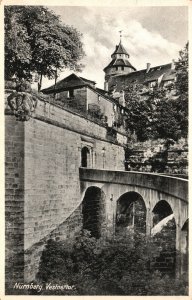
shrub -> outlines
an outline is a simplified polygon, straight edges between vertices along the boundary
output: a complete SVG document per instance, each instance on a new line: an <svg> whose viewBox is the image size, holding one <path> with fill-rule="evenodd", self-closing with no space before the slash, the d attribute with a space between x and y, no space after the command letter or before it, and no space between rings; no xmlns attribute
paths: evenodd
<svg viewBox="0 0 192 300"><path fill-rule="evenodd" d="M76 239L68 241L60 242L49 240L43 253L41 259L39 271L37 275L37 281L42 284L50 283L50 282L62 285L66 284L75 287L72 291L68 290L59 290L55 291L43 290L43 295L51 294L70 295L183 295L187 293L187 283L186 278L176 279L163 275L159 272L152 269L151 264L151 259L159 255L159 251L151 239L146 238L145 236L137 233L133 235L132 233L104 238L96 239L90 236L89 232L83 231Z"/></svg>

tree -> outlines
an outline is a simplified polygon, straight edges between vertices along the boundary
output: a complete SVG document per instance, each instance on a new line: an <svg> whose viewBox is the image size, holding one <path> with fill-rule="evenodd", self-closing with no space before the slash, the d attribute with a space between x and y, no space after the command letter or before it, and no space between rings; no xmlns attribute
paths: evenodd
<svg viewBox="0 0 192 300"><path fill-rule="evenodd" d="M145 87L141 84L133 83L126 87L125 92L125 98L127 110L127 117L128 129L133 133L135 132L139 141L144 141L150 138L153 138L154 134L153 130L152 129L152 123L154 111L154 101L149 101L149 97L145 100L142 99L143 95L142 95L144 88Z"/></svg>
<svg viewBox="0 0 192 300"><path fill-rule="evenodd" d="M188 67L188 43L187 43L184 49L180 51L179 55L180 55L179 59L178 60L175 64L176 73L177 75L175 83L175 87L177 99L175 103L175 107L177 111L177 113L176 117L178 121L180 124L182 132L184 137L187 137L188 133Z"/></svg>
<svg viewBox="0 0 192 300"><path fill-rule="evenodd" d="M5 9L5 78L10 79L14 74L19 80L23 78L27 80L31 80L32 74L36 73L39 77L39 90L41 87L42 81L42 77L46 76L49 78L57 78L59 72L64 68L68 68L79 71L81 70L82 66L79 62L84 55L83 46L81 40L81 34L73 27L62 24L59 17L55 15L52 11L42 6L7 6Z"/></svg>
<svg viewBox="0 0 192 300"><path fill-rule="evenodd" d="M5 8L5 78L6 80L10 79L14 74L19 78L29 78L30 64L32 57L31 49L30 45L28 41L29 38L26 27L21 23L19 21L19 15L15 11L14 7L10 6Z"/></svg>
<svg viewBox="0 0 192 300"><path fill-rule="evenodd" d="M127 109L127 118L128 128L132 133L135 132L139 141L144 141L150 139L156 139L160 138L177 140L182 137L187 137L188 129L188 43L180 53L180 56L178 60L175 64L176 78L175 82L167 86L160 87L156 86L151 90L140 84L134 83L126 87L125 92L125 97Z"/></svg>

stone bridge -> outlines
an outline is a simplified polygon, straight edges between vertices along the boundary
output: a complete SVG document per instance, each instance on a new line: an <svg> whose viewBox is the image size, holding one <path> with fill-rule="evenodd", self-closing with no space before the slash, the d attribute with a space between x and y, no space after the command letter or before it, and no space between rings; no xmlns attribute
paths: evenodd
<svg viewBox="0 0 192 300"><path fill-rule="evenodd" d="M135 211L135 223L137 222L149 236L154 226L168 216L173 214L175 222L176 240L175 239L176 249L183 253L187 253L188 228L187 230L188 218L188 180L163 175L148 173L116 171L90 169L84 168L80 168L81 195L82 203L82 212L85 216L83 220L84 222L84 227L92 231L96 230L96 235L100 235L102 231L102 225L99 229L97 222L106 222L107 227L116 230L120 224L123 228L123 222L119 222L118 217L124 214L125 218L124 227L126 227L133 222L133 208ZM135 203L135 208L132 207L132 219L130 216L131 203ZM92 217L90 224L86 219L88 215Z"/></svg>
<svg viewBox="0 0 192 300"><path fill-rule="evenodd" d="M26 117L24 111L22 115L16 115L6 107L5 126L5 219L6 277L6 289L7 293L15 294L16 290L9 290L15 282L28 282L33 281L38 270L41 256L48 239L64 240L78 234L82 228L90 230L97 237L109 229L113 231L126 230L130 226L135 226L143 232L150 235L155 227L168 217L174 215L174 236L176 249L183 253L187 252L188 212L188 180L155 174L119 171L124 169L124 148L127 138L118 132L116 141L111 141L108 136L106 127L84 117L75 112L70 111L48 101L40 98L37 103L35 112L31 114L27 122L23 122ZM22 122L18 121L21 117Z"/></svg>

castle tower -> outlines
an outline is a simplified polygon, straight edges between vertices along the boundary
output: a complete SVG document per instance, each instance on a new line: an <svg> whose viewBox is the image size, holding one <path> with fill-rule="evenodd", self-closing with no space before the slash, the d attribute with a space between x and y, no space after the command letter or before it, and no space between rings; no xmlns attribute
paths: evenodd
<svg viewBox="0 0 192 300"><path fill-rule="evenodd" d="M107 92L108 91L108 87L109 79L117 75L121 75L128 74L136 70L130 63L128 59L129 59L129 55L123 45L122 46L121 37L119 45L117 45L115 51L113 52L111 56L112 60L103 70L105 73L105 84L104 88Z"/></svg>

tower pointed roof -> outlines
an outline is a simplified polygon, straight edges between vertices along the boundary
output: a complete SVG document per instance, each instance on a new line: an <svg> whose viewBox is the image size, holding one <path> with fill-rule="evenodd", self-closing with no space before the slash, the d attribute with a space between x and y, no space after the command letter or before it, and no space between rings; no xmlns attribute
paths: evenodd
<svg viewBox="0 0 192 300"><path fill-rule="evenodd" d="M115 50L111 56L115 55L116 54L126 54L129 58L129 55L125 48L124 47L121 42L121 39L119 45L116 45L116 49Z"/></svg>
<svg viewBox="0 0 192 300"><path fill-rule="evenodd" d="M115 50L112 54L111 57L112 57L112 61L104 68L104 72L105 72L109 69L113 67L119 67L117 66L126 67L132 69L134 71L136 70L135 67L132 66L128 59L129 58L129 54L128 53L122 44L121 39L120 40L119 45L116 45L116 49ZM123 57L121 57L121 53L122 54L126 55Z"/></svg>

